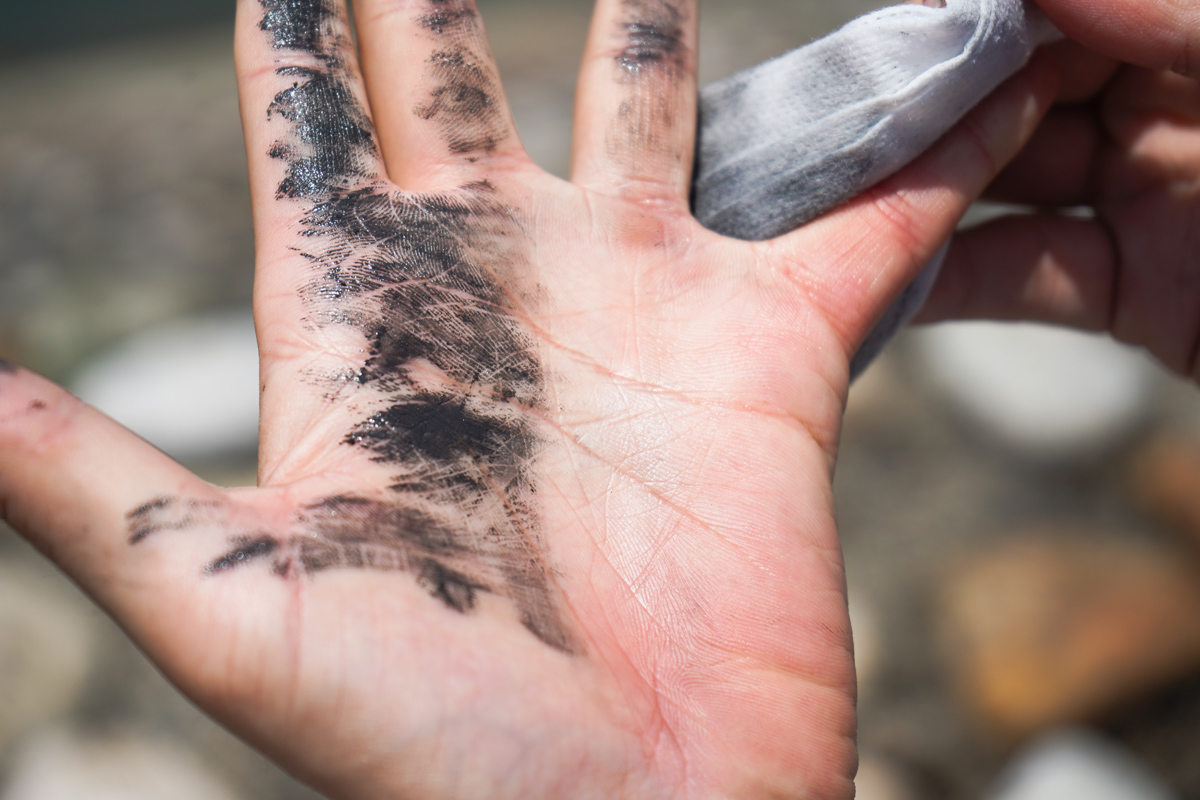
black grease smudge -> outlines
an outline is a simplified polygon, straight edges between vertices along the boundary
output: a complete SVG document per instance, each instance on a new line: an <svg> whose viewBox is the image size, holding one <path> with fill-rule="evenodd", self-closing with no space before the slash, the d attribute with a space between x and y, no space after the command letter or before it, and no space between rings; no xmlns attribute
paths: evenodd
<svg viewBox="0 0 1200 800"><path fill-rule="evenodd" d="M433 11L419 18L420 25L427 30L440 36L453 35L474 32L477 21L477 12L473 7L462 0L432 0Z"/></svg>
<svg viewBox="0 0 1200 800"><path fill-rule="evenodd" d="M424 120L436 120L441 126L449 148L452 153L492 152L503 135L504 121L495 99L498 88L496 78L490 69L481 66L471 52L465 48L451 51L437 51L428 60L430 77L436 83L427 100L414 108L414 113Z"/></svg>
<svg viewBox="0 0 1200 800"><path fill-rule="evenodd" d="M650 68L680 69L687 54L683 39L683 15L675 5L664 0L626 0L627 21L624 26L623 33L625 44L616 56L616 63L627 73L636 75Z"/></svg>
<svg viewBox="0 0 1200 800"><path fill-rule="evenodd" d="M485 588L475 584L465 576L447 569L435 560L428 560L423 566L418 576L418 582L435 597L441 600L449 607L461 613L465 613L475 607L477 589Z"/></svg>
<svg viewBox="0 0 1200 800"><path fill-rule="evenodd" d="M508 597L515 604L522 624L544 642L564 652L577 652L577 647L566 632L552 599L544 566L512 527L477 525L460 505L432 502L426 493L403 492L394 503L347 495L334 496L302 508L292 522L293 531L279 535L252 530L231 535L229 549L202 569L209 578L264 563L272 574L286 579L336 569L365 569L409 572L426 592L452 610L465 615L475 609L481 592ZM153 532L229 528L228 513L214 503L159 497L128 514L131 540L142 541ZM528 509L515 509L515 513L530 520Z"/></svg>
<svg viewBox="0 0 1200 800"><path fill-rule="evenodd" d="M233 569L241 565L266 558L275 553L279 547L279 542L271 536L261 536L257 538L243 537L237 541L234 549L204 568L205 574L210 576Z"/></svg>
<svg viewBox="0 0 1200 800"><path fill-rule="evenodd" d="M336 18L337 10L333 0L260 0L265 13L259 28L272 34L274 48L316 53L320 52L322 39L329 35L328 24Z"/></svg>
<svg viewBox="0 0 1200 800"><path fill-rule="evenodd" d="M312 55L319 66L293 64L280 67L275 73L291 79L291 86L276 95L267 112L268 119L276 115L292 123L292 137L273 145L268 155L288 163L288 174L278 187L277 196L293 198L316 198L369 184L381 177L376 174L378 156L371 120L355 96L343 52L353 45L338 31L345 23L334 0L259 0L265 12L259 28L272 34L273 48Z"/></svg>
<svg viewBox="0 0 1200 800"><path fill-rule="evenodd" d="M169 497L159 497L129 512L126 516L129 533L129 544L134 545L139 544L151 536L167 531L184 531L206 524L223 520L221 507L213 501L188 500L184 501Z"/></svg>
<svg viewBox="0 0 1200 800"><path fill-rule="evenodd" d="M486 52L486 44L474 4L468 0L434 0L432 12L419 18L419 23L438 44L427 61L426 81L432 85L427 98L414 106L413 113L420 118L438 122L450 153L492 152L510 133L499 100L502 94L498 77Z"/></svg>
<svg viewBox="0 0 1200 800"><path fill-rule="evenodd" d="M377 452L381 461L403 460L413 455L436 460L447 460L475 455L485 458L495 458L505 446L513 429L508 430L483 416L474 414L466 408L462 400L451 395L426 395L414 398L415 402L396 405L371 417L357 427L347 442L353 444L360 444Z"/></svg>
<svg viewBox="0 0 1200 800"><path fill-rule="evenodd" d="M290 123L290 130L269 152L288 166L278 197L312 203L301 220L300 250L312 266L312 277L302 288L311 326L348 328L361 334L369 355L349 373L350 384L373 409L342 440L392 472L392 484L382 497L333 496L299 509L287 532L234 531L228 550L203 569L210 578L264 563L282 579L346 568L408 572L430 595L457 613L470 613L482 592L510 599L523 625L546 644L566 652L579 652L561 618L541 551L531 471L540 443L533 421L543 402L545 379L533 342L517 314L518 300L499 278L516 274L525 259L522 229L485 180L446 196L417 196L390 190L369 172L376 157L369 120L351 88L334 3L315 0L260 0L275 49L311 54L318 66L286 66L279 70L293 85L277 95L268 112ZM434 0L436 11L423 20L428 33L447 40L430 61L435 86L425 110L443 125L451 149L488 149L496 143L502 118L493 101L497 80L465 46L477 23L468 3ZM134 545L159 532L206 528L229 533L231 516L204 503L164 496L129 513L129 539Z"/></svg>
<svg viewBox="0 0 1200 800"><path fill-rule="evenodd" d="M279 69L278 74L297 79L291 87L279 93L269 107L268 116L277 115L292 123L298 144L277 142L268 153L271 157L284 160L288 165L288 174L278 187L277 196L293 198L315 198L361 186L376 179L377 152L370 120L357 102L347 81L336 73L323 69L293 66Z"/></svg>

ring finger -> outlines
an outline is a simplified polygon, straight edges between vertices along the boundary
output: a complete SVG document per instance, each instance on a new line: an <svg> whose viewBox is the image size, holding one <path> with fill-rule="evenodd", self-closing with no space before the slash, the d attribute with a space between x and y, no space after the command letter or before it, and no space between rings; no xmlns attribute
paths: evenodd
<svg viewBox="0 0 1200 800"><path fill-rule="evenodd" d="M695 0L598 0L580 75L574 137L572 180L577 184L607 193L639 198L656 197L686 204L690 182L696 123L696 53L697 9Z"/></svg>

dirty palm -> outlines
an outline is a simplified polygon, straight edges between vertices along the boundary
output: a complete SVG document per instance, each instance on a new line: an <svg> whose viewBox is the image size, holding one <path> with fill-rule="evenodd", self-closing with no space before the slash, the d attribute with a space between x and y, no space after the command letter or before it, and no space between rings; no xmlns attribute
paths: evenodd
<svg viewBox="0 0 1200 800"><path fill-rule="evenodd" d="M208 485L25 371L0 373L0 422L15 418L44 437L0 431L29 467L5 482L6 515L98 598L185 693L298 775L335 798L850 797L855 766L854 664L830 485L851 354L892 297L918 272L969 202L1018 147L1052 92L1043 76L1017 78L938 147L891 183L800 231L766 243L738 242L701 229L687 210L695 121L695 3L688 0L599 0L581 74L571 182L540 172L518 143L476 8L469 0L361 0L356 54L341 0L238 0L237 56L258 240L255 300L263 376L259 488L225 491ZM122 467L97 478L91 454Z"/></svg>

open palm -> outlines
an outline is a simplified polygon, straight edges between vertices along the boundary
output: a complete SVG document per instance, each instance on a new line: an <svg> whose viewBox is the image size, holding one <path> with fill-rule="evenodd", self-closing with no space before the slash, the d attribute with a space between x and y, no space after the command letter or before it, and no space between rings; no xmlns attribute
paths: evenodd
<svg viewBox="0 0 1200 800"><path fill-rule="evenodd" d="M364 77L338 0L240 0L237 48L259 244L256 298L263 387L259 488L227 491L211 487L45 380L7 365L0 369L0 510L105 606L189 697L298 775L335 798L850 797L856 760L853 657L830 487L850 355L881 310L927 259L973 197L1017 149L1054 93L1054 76L1042 63L1016 79L920 162L869 196L786 238L756 245L703 231L687 211L694 124L695 6L687 0L601 0L583 66L572 183L541 173L519 147L475 8L468 0L365 0L357 8Z"/></svg>

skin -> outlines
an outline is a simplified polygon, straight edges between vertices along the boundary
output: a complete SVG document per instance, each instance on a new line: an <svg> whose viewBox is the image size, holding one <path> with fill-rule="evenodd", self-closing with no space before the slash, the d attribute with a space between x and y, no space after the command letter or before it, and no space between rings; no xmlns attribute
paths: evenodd
<svg viewBox="0 0 1200 800"><path fill-rule="evenodd" d="M851 798L856 765L853 654L831 489L850 358L878 315L930 257L968 205L1024 143L1058 91L1054 62L1039 57L918 162L869 194L792 234L764 244L727 240L702 229L687 212L695 113L695 4L686 0L600 0L582 66L571 182L542 173L520 148L474 7L463 0L363 0L357 4L361 69L339 3L239 0L236 48L258 241L255 306L263 369L259 487L229 491L208 485L66 392L25 370L0 368L0 513L112 614L172 681L206 711L331 798Z"/></svg>
<svg viewBox="0 0 1200 800"><path fill-rule="evenodd" d="M944 272L920 319L926 322L954 318L1032 319L1110 333L1117 339L1146 348L1169 368L1194 380L1200 377L1200 120L1200 7L1184 0L1038 0L1045 13L1072 39L1052 48L1063 76L1057 103L1027 148L988 190L990 198L1036 206L1037 214L1001 219L956 238ZM1090 209L1094 217L1063 216L1063 209L1081 206Z"/></svg>

